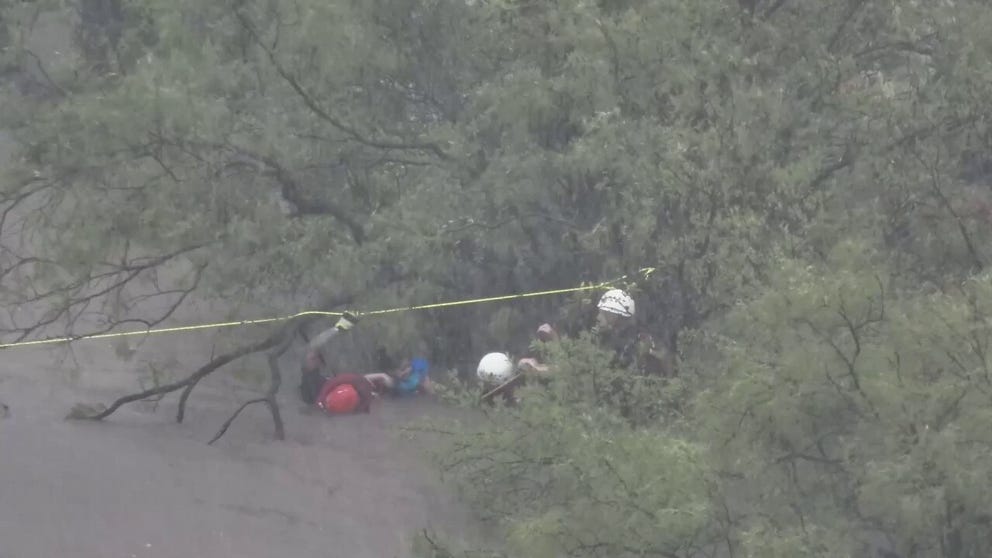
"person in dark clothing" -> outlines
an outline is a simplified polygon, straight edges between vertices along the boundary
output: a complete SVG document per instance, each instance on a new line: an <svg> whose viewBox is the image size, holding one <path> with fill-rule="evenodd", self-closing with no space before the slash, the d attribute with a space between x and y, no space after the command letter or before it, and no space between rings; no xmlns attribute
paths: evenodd
<svg viewBox="0 0 992 558"><path fill-rule="evenodd" d="M350 373L339 374L329 377L321 373L325 365L319 350L332 339L341 333L351 330L357 321L357 317L349 313L344 313L333 327L322 332L309 342L307 352L303 362L300 387L300 398L309 405L314 405L331 414L338 414L356 412L369 413L374 390L374 385L362 375Z"/></svg>
<svg viewBox="0 0 992 558"><path fill-rule="evenodd" d="M642 396L642 387L675 376L674 361L663 351L659 349L650 335L638 331L633 318L635 314L634 300L624 291L614 288L603 295L597 305L598 311L595 324L589 329L593 341L601 348L613 354L609 365L612 370L624 372L598 387L595 397L598 403L616 408L623 417L635 422L652 419L662 412L655 403L646 402L645 397L651 399L651 395ZM533 355L518 360L517 369L522 371L528 384L532 380L545 381L556 373L556 366L544 363ZM560 339L560 333L551 324L542 324L537 333L541 341L550 342ZM576 335L580 332L574 320L566 320L562 325L570 329L567 334Z"/></svg>
<svg viewBox="0 0 992 558"><path fill-rule="evenodd" d="M637 332L633 321L635 310L635 302L625 291L614 289L605 293L600 299L597 305L598 312L596 322L590 329L599 346L614 352L613 365L622 368L633 368L645 375L671 376L674 371L670 361L657 347L653 339L649 334ZM541 376L553 373L553 368L533 357L527 357L518 361L518 368L531 375ZM538 339L545 342L559 339L560 334L552 325L544 323L537 330Z"/></svg>

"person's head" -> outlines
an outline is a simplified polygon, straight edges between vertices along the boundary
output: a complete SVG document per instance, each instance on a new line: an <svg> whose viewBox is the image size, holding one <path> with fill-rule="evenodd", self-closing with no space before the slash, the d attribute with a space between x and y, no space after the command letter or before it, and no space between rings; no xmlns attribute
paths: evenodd
<svg viewBox="0 0 992 558"><path fill-rule="evenodd" d="M410 374L409 359L404 359L397 356L397 352L393 350L388 350L384 347L379 347L376 352L375 364L378 371L383 372L397 379L402 379Z"/></svg>
<svg viewBox="0 0 992 558"><path fill-rule="evenodd" d="M606 292L600 299L597 305L598 311L596 323L596 328L600 330L613 330L618 329L623 325L630 322L633 318L635 314L635 303L631 296L625 291L618 289L613 289Z"/></svg>
<svg viewBox="0 0 992 558"><path fill-rule="evenodd" d="M331 390L319 404L322 408L328 412L336 414L345 414L353 412L358 406L360 401L360 397L356 389L351 384L342 384Z"/></svg>
<svg viewBox="0 0 992 558"><path fill-rule="evenodd" d="M541 325L538 329L536 334L538 339L543 342L548 342L556 340L559 338L558 334L550 324L546 323Z"/></svg>
<svg viewBox="0 0 992 558"><path fill-rule="evenodd" d="M413 368L412 359L406 358L401 360L400 360L398 364L391 368L387 368L387 373L394 378L398 380L402 380L406 378L411 374Z"/></svg>
<svg viewBox="0 0 992 558"><path fill-rule="evenodd" d="M506 353L498 352L494 352L485 355L480 361L477 370L477 375L479 379L486 383L501 383L507 381L513 376L514 370L514 363Z"/></svg>

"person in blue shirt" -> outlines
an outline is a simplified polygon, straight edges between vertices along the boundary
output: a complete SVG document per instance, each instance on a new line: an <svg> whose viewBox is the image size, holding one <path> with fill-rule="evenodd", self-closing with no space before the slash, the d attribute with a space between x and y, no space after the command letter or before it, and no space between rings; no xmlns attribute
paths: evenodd
<svg viewBox="0 0 992 558"><path fill-rule="evenodd" d="M430 367L427 360L419 357L405 359L401 362L389 372L365 374L365 378L370 381L381 391L390 393L395 396L404 396L414 394L434 394L434 389L429 376Z"/></svg>

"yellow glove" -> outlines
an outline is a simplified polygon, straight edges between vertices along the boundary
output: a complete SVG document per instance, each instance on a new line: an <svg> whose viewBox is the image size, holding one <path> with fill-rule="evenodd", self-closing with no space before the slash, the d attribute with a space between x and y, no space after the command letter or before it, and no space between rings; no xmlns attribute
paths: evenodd
<svg viewBox="0 0 992 558"><path fill-rule="evenodd" d="M347 331L351 329L358 321L357 316L349 312L344 312L335 325L335 329L336 328L342 331Z"/></svg>

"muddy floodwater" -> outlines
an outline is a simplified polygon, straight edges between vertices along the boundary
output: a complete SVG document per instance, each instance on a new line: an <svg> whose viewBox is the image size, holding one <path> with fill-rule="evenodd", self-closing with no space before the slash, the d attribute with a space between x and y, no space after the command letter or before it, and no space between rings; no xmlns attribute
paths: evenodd
<svg viewBox="0 0 992 558"><path fill-rule="evenodd" d="M102 423L62 420L75 401L107 403L127 392L124 385L87 388L85 378L66 381L55 366L30 365L47 349L22 349L0 352L0 400L10 408L6 418L0 418L0 558L185 558L307 556L383 558L409 556L411 533L424 528L442 528L448 532L468 534L473 531L466 511L436 479L417 449L418 442L400 439L394 427L424 415L453 412L428 400L387 400L377 404L371 415L332 418L307 412L294 400L296 377L289 372L281 395L288 440L274 443L270 419L264 406L250 407L215 446L205 444L237 404L250 396L218 381L209 382L194 392L185 425L174 423L175 395L154 406L144 403L128 406Z"/></svg>

